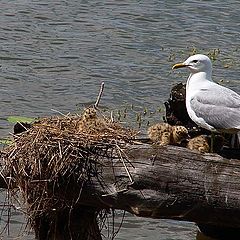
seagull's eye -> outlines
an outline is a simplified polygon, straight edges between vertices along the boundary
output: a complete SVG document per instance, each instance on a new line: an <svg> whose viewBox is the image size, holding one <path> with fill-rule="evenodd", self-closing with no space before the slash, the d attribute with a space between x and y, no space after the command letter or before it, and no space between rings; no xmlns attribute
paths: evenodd
<svg viewBox="0 0 240 240"><path fill-rule="evenodd" d="M194 60L191 62L196 63L198 62L198 60Z"/></svg>

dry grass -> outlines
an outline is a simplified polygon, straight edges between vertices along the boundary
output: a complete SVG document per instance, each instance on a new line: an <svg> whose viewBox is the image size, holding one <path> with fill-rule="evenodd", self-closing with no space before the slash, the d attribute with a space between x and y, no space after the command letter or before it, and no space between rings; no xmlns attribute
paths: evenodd
<svg viewBox="0 0 240 240"><path fill-rule="evenodd" d="M5 149L2 154L5 168L10 175L11 179L10 184L18 188L22 194L23 198L27 204L27 208L29 219L33 220L39 217L43 214L50 214L54 211L69 208L76 204L80 198L83 184L94 176L98 175L96 163L103 164L106 159L110 161L114 151L118 153L118 149L134 138L137 133L132 130L128 129L118 124L103 116L99 117L95 109L89 107L81 116L75 115L71 116L44 118L34 123L31 128L24 132L15 136L14 143Z"/></svg>

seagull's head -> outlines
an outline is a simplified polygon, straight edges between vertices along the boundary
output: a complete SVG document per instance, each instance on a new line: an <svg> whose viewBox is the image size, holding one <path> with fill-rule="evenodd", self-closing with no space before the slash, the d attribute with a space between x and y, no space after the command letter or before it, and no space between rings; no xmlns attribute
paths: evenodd
<svg viewBox="0 0 240 240"><path fill-rule="evenodd" d="M191 56L182 63L178 63L173 66L172 69L174 69L186 67L193 73L202 72L211 73L212 69L212 65L211 61L208 56L201 54L198 54Z"/></svg>

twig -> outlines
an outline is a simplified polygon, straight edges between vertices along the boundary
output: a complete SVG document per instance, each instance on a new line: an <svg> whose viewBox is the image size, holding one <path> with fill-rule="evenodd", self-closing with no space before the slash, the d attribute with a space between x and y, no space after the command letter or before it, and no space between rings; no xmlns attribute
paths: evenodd
<svg viewBox="0 0 240 240"><path fill-rule="evenodd" d="M123 223L125 216L125 211L123 211L123 215L122 216L121 221L117 230L114 234L113 238L111 239L114 239L119 232L123 224Z"/></svg>
<svg viewBox="0 0 240 240"><path fill-rule="evenodd" d="M70 117L68 116L69 114L70 113L66 114L65 114L55 109L51 109L51 111L55 112L65 117Z"/></svg>
<svg viewBox="0 0 240 240"><path fill-rule="evenodd" d="M29 130L29 129L25 127L22 123L22 122L17 121L17 123L27 131Z"/></svg>
<svg viewBox="0 0 240 240"><path fill-rule="evenodd" d="M114 123L114 119L113 112L112 110L111 113L110 118L112 123Z"/></svg>
<svg viewBox="0 0 240 240"><path fill-rule="evenodd" d="M104 82L102 82L101 85L99 93L96 101L94 105L94 108L97 108L99 104L101 97L103 93L104 87Z"/></svg>
<svg viewBox="0 0 240 240"><path fill-rule="evenodd" d="M121 149L116 143L116 146L118 149L120 160L121 160L126 171L131 183L133 183L133 180L131 175L127 167L125 161L124 163L124 158L123 158Z"/></svg>

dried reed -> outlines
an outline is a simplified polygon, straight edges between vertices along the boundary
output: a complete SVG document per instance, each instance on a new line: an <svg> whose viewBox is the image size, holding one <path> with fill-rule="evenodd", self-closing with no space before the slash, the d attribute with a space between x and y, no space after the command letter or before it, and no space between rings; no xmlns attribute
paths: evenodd
<svg viewBox="0 0 240 240"><path fill-rule="evenodd" d="M80 200L81 194L83 184L91 179L91 177L100 174L95 167L96 163L103 164L106 159L110 162L114 150L116 154L121 154L119 148L136 137L136 132L130 129L125 128L118 123L114 123L109 119L99 115L96 108L87 108L81 116L77 115L45 118L37 121L26 131L20 134L14 135L14 143L10 146L4 149L2 156L4 165L10 176L10 180L9 185L13 185L19 189L27 206L27 210L30 221L33 221L42 215L50 214L63 209L70 208Z"/></svg>

